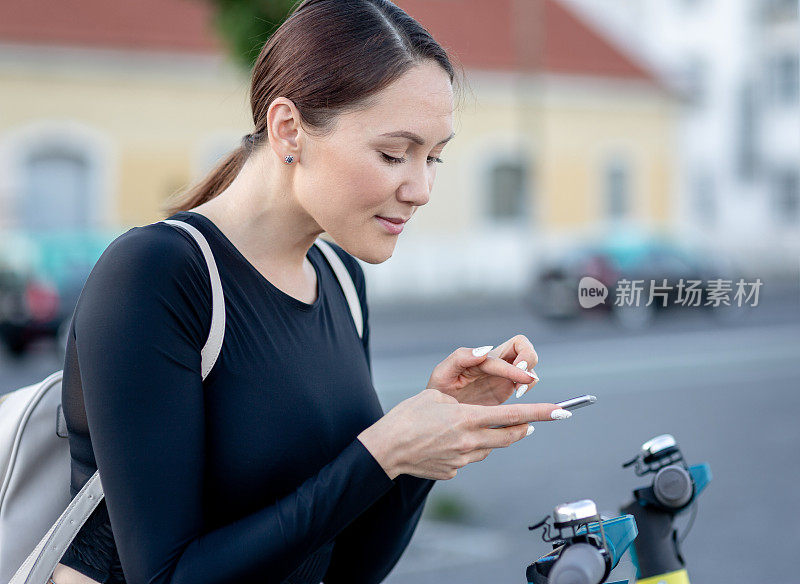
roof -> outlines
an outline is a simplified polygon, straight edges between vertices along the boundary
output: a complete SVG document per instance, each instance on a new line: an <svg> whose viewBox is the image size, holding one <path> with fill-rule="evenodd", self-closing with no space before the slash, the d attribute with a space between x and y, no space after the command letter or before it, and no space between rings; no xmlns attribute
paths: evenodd
<svg viewBox="0 0 800 584"><path fill-rule="evenodd" d="M466 68L534 71L549 73L598 76L642 80L659 84L657 76L562 2L557 0L413 0L396 0L397 4L422 23L445 48L454 55Z"/></svg>
<svg viewBox="0 0 800 584"><path fill-rule="evenodd" d="M0 5L0 41L30 44L58 45L155 51L168 51L202 53L218 53L221 45L216 39L211 26L212 10L210 3L200 0L4 0Z"/></svg>
<svg viewBox="0 0 800 584"><path fill-rule="evenodd" d="M423 24L467 69L520 70L646 80L658 83L654 75L587 22L558 0L395 0L398 4ZM207 0L6 0L0 3L0 41L34 44L60 45L137 50L215 53L222 49L212 29L213 7Z"/></svg>

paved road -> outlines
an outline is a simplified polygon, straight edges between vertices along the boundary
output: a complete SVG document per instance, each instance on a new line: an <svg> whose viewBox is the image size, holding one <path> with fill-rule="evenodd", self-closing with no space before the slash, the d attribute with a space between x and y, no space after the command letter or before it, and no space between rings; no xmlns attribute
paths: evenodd
<svg viewBox="0 0 800 584"><path fill-rule="evenodd" d="M576 412L571 420L538 424L535 434L507 449L494 451L484 462L463 468L454 480L437 482L427 503L426 518L438 497L459 498L471 512L462 530L424 519L404 557L387 580L390 584L449 582L484 584L524 582L525 565L549 549L526 528L561 502L592 497L602 509L614 512L640 482L620 465L648 438L666 431L675 435L690 463L708 461L715 477L702 499L695 526L683 545L693 582L728 584L759 582L797 584L797 571L791 560L800 545L800 500L797 496L800 479L800 391L800 313L796 295L782 298L738 322L725 325L699 316L669 315L646 333L625 333L602 321L552 324L538 322L521 310L507 312L486 306L483 314L460 315L473 324L426 322L427 328L417 333L432 350L434 337L442 342L441 351L392 351L391 335L401 326L414 331L412 324L392 325L394 314L376 315L376 384L387 408L423 386L431 369L451 348L495 343L520 331L533 340L540 357L538 370L541 380L533 395L525 394L524 401L553 401L589 392L599 396L597 405Z"/></svg>
<svg viewBox="0 0 800 584"><path fill-rule="evenodd" d="M619 464L634 454L642 441L666 431L675 435L690 462L710 462L715 478L702 499L696 523L684 546L692 580L711 584L798 583L792 559L800 545L800 499L797 495L800 482L800 382L800 307L796 286L771 297L769 286L764 286L761 305L733 322L720 322L702 315L666 314L648 332L626 333L602 318L568 322L546 322L535 318L513 299L493 299L439 305L376 307L371 311L375 384L386 410L422 389L433 366L456 347L495 344L519 332L531 337L540 356L538 387L522 398L526 401L553 401L589 392L599 396L597 405L578 411L571 420L538 424L534 434L511 447L494 451L485 461L463 468L454 480L437 482L429 499L426 514L408 550L387 580L390 584L431 583L488 584L524 582L524 566L548 549L526 526L548 513L559 502L592 497L603 510L614 511L640 482ZM41 345L21 361L0 360L0 393L34 381L61 367L50 346ZM445 524L432 520L430 511L443 499L460 499L469 512L461 524Z"/></svg>

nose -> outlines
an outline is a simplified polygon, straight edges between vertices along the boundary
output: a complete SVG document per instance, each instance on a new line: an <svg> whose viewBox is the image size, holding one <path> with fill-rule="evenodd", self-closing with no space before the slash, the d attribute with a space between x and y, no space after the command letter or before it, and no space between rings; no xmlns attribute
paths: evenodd
<svg viewBox="0 0 800 584"><path fill-rule="evenodd" d="M398 199L416 206L421 206L427 204L430 199L430 194L433 184L434 174L432 169L426 168L421 171L415 170L400 186L398 190Z"/></svg>

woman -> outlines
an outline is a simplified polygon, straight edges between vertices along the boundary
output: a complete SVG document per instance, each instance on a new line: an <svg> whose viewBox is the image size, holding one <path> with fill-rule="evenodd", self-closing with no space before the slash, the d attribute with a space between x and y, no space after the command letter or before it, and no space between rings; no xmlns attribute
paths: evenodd
<svg viewBox="0 0 800 584"><path fill-rule="evenodd" d="M217 583L254 581L299 584L380 582L407 546L434 480L454 478L458 469L530 434L529 422L568 415L551 404L500 405L516 390L535 381L536 352L526 337L519 335L495 348L458 349L434 369L426 389L384 414L371 382L367 326L359 339L338 281L313 241L325 231L339 244L334 248L350 272L366 315L365 277L354 257L377 264L391 257L401 227L428 200L441 150L452 136L453 70L445 52L419 24L387 0L308 0L300 4L264 47L252 73L251 102L256 131L245 137L242 147L171 208L171 217L191 223L206 236L217 261L226 301L226 327L222 351L206 382L201 382L200 353L211 323L209 274L200 251L188 235L163 223L134 228L117 238L100 258L87 281L70 325L62 399L70 436L73 497L98 467L107 497L80 532L53 575L54 582Z"/></svg>

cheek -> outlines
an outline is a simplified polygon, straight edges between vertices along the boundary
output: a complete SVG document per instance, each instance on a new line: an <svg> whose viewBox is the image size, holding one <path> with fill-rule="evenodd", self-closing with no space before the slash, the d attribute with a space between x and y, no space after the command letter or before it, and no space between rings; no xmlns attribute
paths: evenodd
<svg viewBox="0 0 800 584"><path fill-rule="evenodd" d="M394 182L391 170L379 161L369 160L362 157L339 157L330 160L328 175L330 181L328 185L332 196L338 206L354 210L375 210L384 206L386 201L393 196L395 189Z"/></svg>

